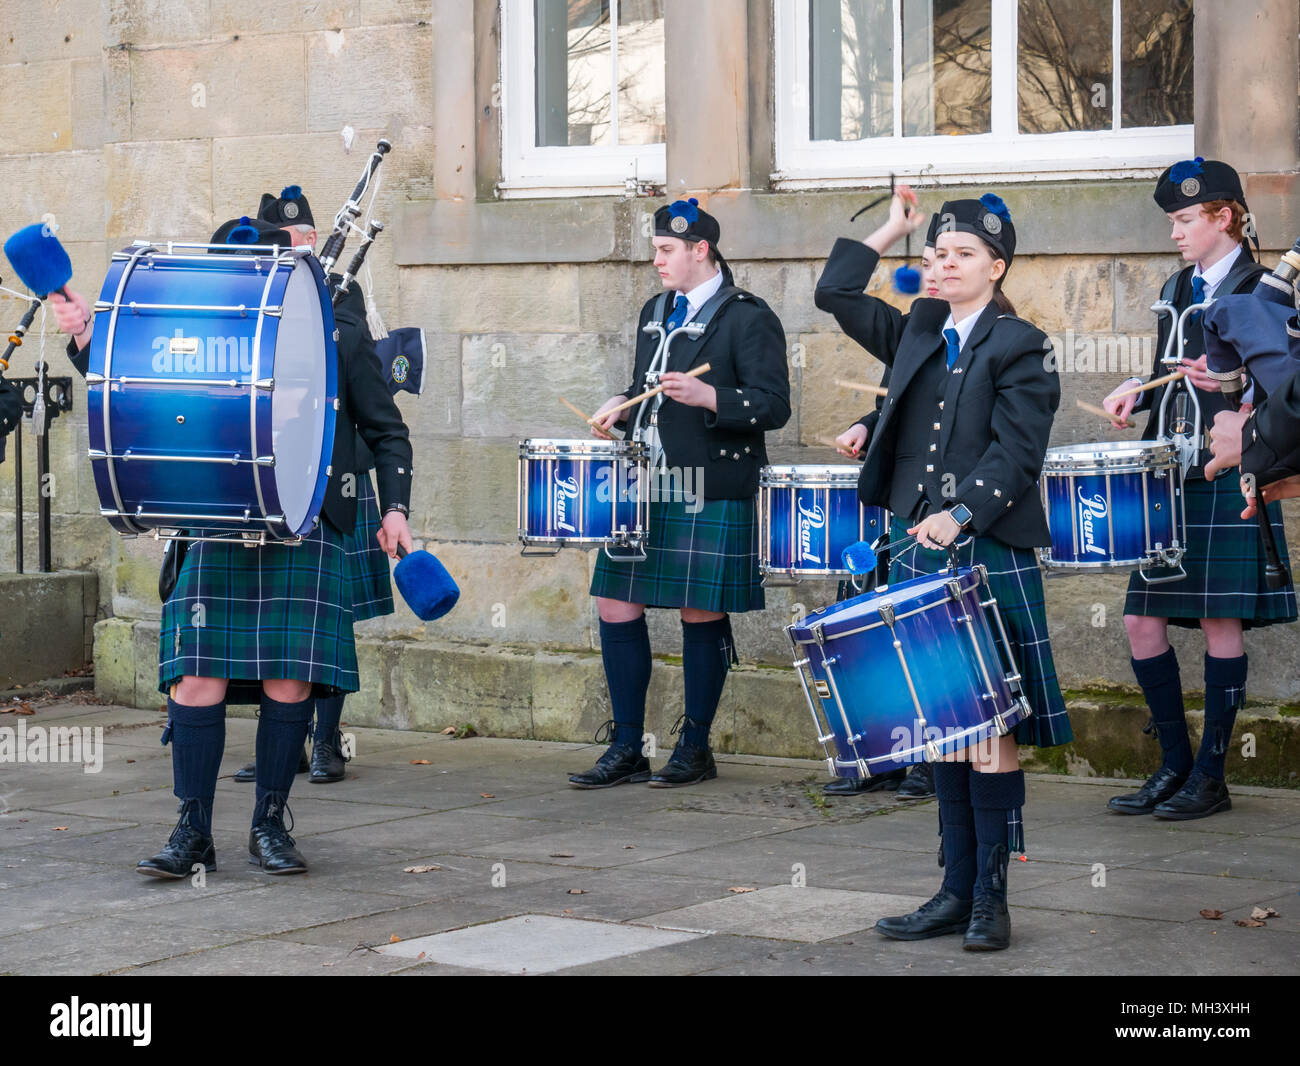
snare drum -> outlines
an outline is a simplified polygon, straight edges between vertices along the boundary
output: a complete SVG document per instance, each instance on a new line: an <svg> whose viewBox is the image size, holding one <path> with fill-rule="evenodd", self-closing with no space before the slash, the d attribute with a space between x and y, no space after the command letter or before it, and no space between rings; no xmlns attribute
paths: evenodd
<svg viewBox="0 0 1300 1066"><path fill-rule="evenodd" d="M97 317L86 374L90 457L102 515L123 535L184 528L201 537L248 536L258 542L289 541L312 532L324 498L334 438L338 373L332 307L321 266L305 249L245 254L208 253L209 245L137 244L114 256L94 312Z"/></svg>
<svg viewBox="0 0 1300 1066"><path fill-rule="evenodd" d="M518 535L526 554L554 554L554 551L530 553L528 547L551 546L556 550L565 546L615 546L635 554L643 549L648 525L649 475L647 452L643 443L627 440L598 440L528 439L519 444L518 501Z"/></svg>
<svg viewBox="0 0 1300 1066"><path fill-rule="evenodd" d="M791 578L849 576L841 561L843 549L857 542L874 540L889 529L888 512L882 508L861 506L856 491L860 467L855 465L765 466L760 473L758 500L759 530L759 569L764 575L785 575Z"/></svg>
<svg viewBox="0 0 1300 1066"><path fill-rule="evenodd" d="M922 760L930 761L1010 731L1031 714L984 566L915 578L818 609L785 629L795 652L795 663L832 776L857 778L876 776Z"/></svg>
<svg viewBox="0 0 1300 1066"><path fill-rule="evenodd" d="M1047 450L1040 486L1052 542L1050 549L1039 549L1044 566L1068 570L1137 570L1150 582L1147 571L1154 568L1179 568L1186 543L1182 474L1176 445L1171 441L1108 442L1057 447ZM1177 573L1153 580L1175 580L1185 575Z"/></svg>

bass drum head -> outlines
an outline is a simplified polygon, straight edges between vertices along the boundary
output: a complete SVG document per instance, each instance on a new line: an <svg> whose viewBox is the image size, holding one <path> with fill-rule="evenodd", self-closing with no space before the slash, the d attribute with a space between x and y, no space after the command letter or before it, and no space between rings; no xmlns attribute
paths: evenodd
<svg viewBox="0 0 1300 1066"><path fill-rule="evenodd" d="M282 299L283 310L276 334L271 424L276 492L288 527L297 535L309 533L324 497L329 462L333 447L335 414L333 400L337 393L337 350L333 340L334 322L318 267L312 260L301 260L294 265Z"/></svg>

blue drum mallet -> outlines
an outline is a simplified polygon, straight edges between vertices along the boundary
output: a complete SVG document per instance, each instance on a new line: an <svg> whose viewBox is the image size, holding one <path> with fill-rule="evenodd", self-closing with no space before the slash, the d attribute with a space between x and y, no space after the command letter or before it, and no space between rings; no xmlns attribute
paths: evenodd
<svg viewBox="0 0 1300 1066"><path fill-rule="evenodd" d="M454 580L440 561L428 551L420 550L408 553L399 543L397 550L400 560L394 570L394 582L408 606L423 621L436 620L449 612L459 600L460 591Z"/></svg>

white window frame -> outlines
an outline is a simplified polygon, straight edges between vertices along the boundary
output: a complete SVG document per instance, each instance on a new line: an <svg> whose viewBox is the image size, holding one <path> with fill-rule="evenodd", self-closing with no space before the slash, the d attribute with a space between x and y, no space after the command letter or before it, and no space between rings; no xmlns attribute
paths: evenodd
<svg viewBox="0 0 1300 1066"><path fill-rule="evenodd" d="M636 193L637 183L665 184L666 178L666 144L587 146L536 146L536 97L535 10L533 0L501 0L501 64L500 109L502 124L502 178L496 187L501 198L628 195ZM611 51L614 131L617 136L617 16L618 0L610 0L613 44Z"/></svg>
<svg viewBox="0 0 1300 1066"><path fill-rule="evenodd" d="M1155 177L1172 161L1193 155L1194 125L1120 129L1120 78L1113 78L1112 129L1104 131L1069 131L1045 134L1024 134L1017 131L1017 41L1018 5L1016 0L991 0L991 133L956 136L905 137L898 135L852 141L811 141L809 135L809 0L774 0L775 76L775 187L788 189L887 184L891 173L919 175L952 183L975 181L1025 182L1090 177L1117 178ZM893 0L894 130L901 129L902 88L900 18L901 0ZM1120 70L1120 0L1113 0L1112 70Z"/></svg>

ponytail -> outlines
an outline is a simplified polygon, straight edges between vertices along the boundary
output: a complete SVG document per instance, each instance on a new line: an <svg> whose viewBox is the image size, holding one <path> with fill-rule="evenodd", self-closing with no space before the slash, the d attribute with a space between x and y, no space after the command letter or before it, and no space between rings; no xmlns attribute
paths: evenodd
<svg viewBox="0 0 1300 1066"><path fill-rule="evenodd" d="M1016 316L1016 311L1013 304L1003 291L1000 279L994 289L992 301L1001 313Z"/></svg>

